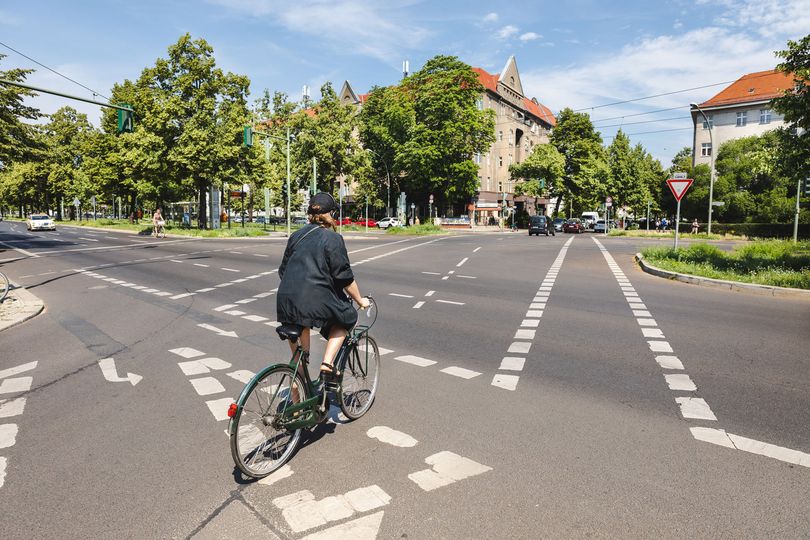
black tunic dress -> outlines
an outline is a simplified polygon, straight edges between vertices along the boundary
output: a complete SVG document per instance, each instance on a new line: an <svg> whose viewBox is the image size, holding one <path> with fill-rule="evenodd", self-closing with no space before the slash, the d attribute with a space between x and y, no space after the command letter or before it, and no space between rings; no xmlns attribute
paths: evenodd
<svg viewBox="0 0 810 540"><path fill-rule="evenodd" d="M336 324L349 330L357 323L357 313L343 289L352 283L354 279L344 241L342 236L331 230L310 223L290 236L279 271L281 279L277 299L277 320L284 324L296 324L307 327L319 327L321 334L327 339L332 326Z"/></svg>

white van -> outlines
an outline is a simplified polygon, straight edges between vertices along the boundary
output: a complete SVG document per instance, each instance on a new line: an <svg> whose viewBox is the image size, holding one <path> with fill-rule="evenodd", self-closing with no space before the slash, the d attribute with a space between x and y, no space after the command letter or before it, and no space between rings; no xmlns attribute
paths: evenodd
<svg viewBox="0 0 810 540"><path fill-rule="evenodd" d="M580 218L581 221L585 224L588 229L593 229L596 222L600 219L598 212L583 212Z"/></svg>

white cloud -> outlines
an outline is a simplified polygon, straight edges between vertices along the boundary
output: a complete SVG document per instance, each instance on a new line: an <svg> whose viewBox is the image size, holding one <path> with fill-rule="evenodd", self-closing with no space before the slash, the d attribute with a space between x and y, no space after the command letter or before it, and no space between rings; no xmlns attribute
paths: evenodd
<svg viewBox="0 0 810 540"><path fill-rule="evenodd" d="M718 22L721 24L746 30L752 29L760 35L767 38L772 38L785 35L791 36L795 39L806 35L810 26L810 0L741 0L727 2L728 12L722 16Z"/></svg>
<svg viewBox="0 0 810 540"><path fill-rule="evenodd" d="M493 12L490 12L492 13L488 13L483 19L483 22L487 23L496 22L499 18L498 14Z"/></svg>
<svg viewBox="0 0 810 540"><path fill-rule="evenodd" d="M516 26L512 25L507 25L498 30L495 36L501 39L506 39L517 33L520 30Z"/></svg>
<svg viewBox="0 0 810 540"><path fill-rule="evenodd" d="M526 42L538 39L542 37L542 36L534 32L526 32L519 36L520 41L525 42Z"/></svg>
<svg viewBox="0 0 810 540"><path fill-rule="evenodd" d="M273 24L279 24L288 30L326 41L347 50L391 62L401 59L402 51L419 46L429 35L428 30L410 23L403 9L410 6L406 0L397 5L382 4L373 0L310 0L305 3L291 3L272 0L207 0L211 3L247 16L264 19Z"/></svg>

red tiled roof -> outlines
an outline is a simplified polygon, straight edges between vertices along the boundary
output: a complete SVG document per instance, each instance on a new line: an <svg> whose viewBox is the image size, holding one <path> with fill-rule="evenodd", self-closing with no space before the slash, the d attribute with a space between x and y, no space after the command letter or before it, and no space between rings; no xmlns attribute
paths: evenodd
<svg viewBox="0 0 810 540"><path fill-rule="evenodd" d="M359 101L361 104L365 103L368 99L369 95L368 93L364 94L360 94L357 96Z"/></svg>
<svg viewBox="0 0 810 540"><path fill-rule="evenodd" d="M792 89L794 85L793 75L774 70L768 70L744 75L712 98L700 104L701 107L708 107L728 105L750 102L769 100L783 95L784 91Z"/></svg>
<svg viewBox="0 0 810 540"><path fill-rule="evenodd" d="M527 112L551 125L552 127L556 125L556 119L550 109L536 101L523 97L523 106ZM491 74L481 68L473 67L472 69L478 76L479 80L484 87L496 94L500 94L497 90L497 86L499 74Z"/></svg>

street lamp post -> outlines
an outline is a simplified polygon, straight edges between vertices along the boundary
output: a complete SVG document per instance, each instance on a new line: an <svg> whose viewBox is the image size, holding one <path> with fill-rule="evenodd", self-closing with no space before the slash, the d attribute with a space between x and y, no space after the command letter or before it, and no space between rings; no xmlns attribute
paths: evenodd
<svg viewBox="0 0 810 540"><path fill-rule="evenodd" d="M711 235L711 230L713 207L713 187L715 176L715 148L713 142L713 137L712 133L713 129L713 123L708 118L702 109L698 105L697 103L690 103L690 106L696 108L703 117L708 127L710 142L710 180L709 203L707 226L707 234ZM695 152L697 152L697 148L695 145Z"/></svg>

